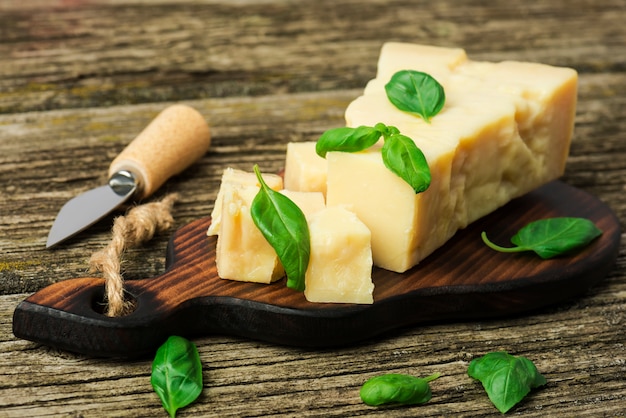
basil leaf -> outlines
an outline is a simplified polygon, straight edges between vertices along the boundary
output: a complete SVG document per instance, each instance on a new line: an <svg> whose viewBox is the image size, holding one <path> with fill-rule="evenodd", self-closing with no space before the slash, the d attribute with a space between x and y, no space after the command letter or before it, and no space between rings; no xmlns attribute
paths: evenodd
<svg viewBox="0 0 626 418"><path fill-rule="evenodd" d="M327 152L332 151L355 152L361 151L370 147L376 143L380 139L382 132L375 127L361 126L356 128L348 127L335 128L324 132L318 140L316 144L316 153L324 159Z"/></svg>
<svg viewBox="0 0 626 418"><path fill-rule="evenodd" d="M310 238L308 226L305 216L299 207L286 196L271 189L264 181L256 164L254 170L261 186L251 205L251 217L265 238L275 250L287 276L287 287L299 291L305 291L305 274L308 266L310 255Z"/></svg>
<svg viewBox="0 0 626 418"><path fill-rule="evenodd" d="M422 72L411 70L403 70L394 74L385 86L387 96L391 103L399 110L419 116L429 123L431 118L441 111L445 103L445 93L442 85L430 75Z"/></svg>
<svg viewBox="0 0 626 418"><path fill-rule="evenodd" d="M161 400L163 406L171 417L175 417L177 410L193 402L200 394L203 388L202 377L202 366L196 346L184 338L172 335L163 345L159 347L152 364L151 385Z"/></svg>
<svg viewBox="0 0 626 418"><path fill-rule="evenodd" d="M491 249L502 252L510 252L533 251L543 259L547 259L572 252L585 246L601 235L602 231L591 221L585 218L567 217L555 217L532 222L521 229L510 240L517 247L501 247L489 241L484 231L481 235L483 240Z"/></svg>
<svg viewBox="0 0 626 418"><path fill-rule="evenodd" d="M391 404L412 405L425 403L431 399L432 395L429 382L439 377L438 373L432 375L425 378L417 378L409 375L392 373L371 378L363 384L360 390L360 397L365 404L372 406L377 406L385 404Z"/></svg>
<svg viewBox="0 0 626 418"><path fill-rule="evenodd" d="M603 233L594 223L587 219L582 218L564 217L535 221L520 230L516 235L511 238L511 242L520 247L530 249L534 251L541 257L545 259L551 258L580 248L587 245Z"/></svg>
<svg viewBox="0 0 626 418"><path fill-rule="evenodd" d="M546 384L546 380L537 370L535 365L529 360L523 357L516 357L504 352L493 352L471 361L468 368L468 375L473 378L479 380L482 384L494 406L501 412L505 413L523 399L533 389Z"/></svg>
<svg viewBox="0 0 626 418"><path fill-rule="evenodd" d="M431 182L431 175L428 164L422 151L417 147L412 139L400 134L395 134L386 138L381 152L384 164L388 169L396 174L408 183L416 193L420 193L426 190L429 186Z"/></svg>

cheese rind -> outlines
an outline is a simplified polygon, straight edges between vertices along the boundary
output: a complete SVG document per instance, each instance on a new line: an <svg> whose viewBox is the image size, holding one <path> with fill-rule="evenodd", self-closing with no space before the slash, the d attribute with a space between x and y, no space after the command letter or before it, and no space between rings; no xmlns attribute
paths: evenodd
<svg viewBox="0 0 626 418"><path fill-rule="evenodd" d="M373 295L374 285L371 278L372 268L372 259L370 242L371 236L369 229L357 218L355 214L340 206L335 206L316 213L309 220L309 229L311 240L311 249L309 265L305 277L305 298L310 302L333 303L350 303L369 304L373 303Z"/></svg>
<svg viewBox="0 0 626 418"><path fill-rule="evenodd" d="M327 206L348 205L371 230L374 264L396 272L405 272L446 242L459 229L514 199L563 174L573 128L576 103L577 74L574 70L538 64L513 62L492 63L470 61L462 50L394 43L384 44L379 61L377 78L368 82L363 95L349 104L345 115L348 126L373 125L380 122L397 127L401 133L413 139L424 154L431 170L433 181L427 191L417 195L386 171L378 147L356 154L328 153L327 192ZM386 97L384 86L395 72L404 69L413 69L429 73L444 86L447 101L441 112L431 119L430 123L395 108Z"/></svg>

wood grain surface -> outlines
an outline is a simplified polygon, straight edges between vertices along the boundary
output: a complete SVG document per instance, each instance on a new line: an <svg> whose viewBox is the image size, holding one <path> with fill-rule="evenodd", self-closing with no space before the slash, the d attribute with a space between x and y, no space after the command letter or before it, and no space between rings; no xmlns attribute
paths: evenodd
<svg viewBox="0 0 626 418"><path fill-rule="evenodd" d="M563 182L598 197L616 213L623 231L626 224L626 26L626 6L623 0L492 1L383 1L323 0L312 2L269 0L133 0L28 0L20 2L0 1L0 417L80 416L166 416L149 384L150 360L120 361L77 355L17 338L12 333L13 312L19 303L47 285L87 275L88 258L109 242L112 215L53 251L44 250L46 235L60 206L76 194L105 183L108 164L162 108L179 101L197 108L210 122L213 138L211 149L195 166L167 182L154 198L176 190L182 197L174 209L176 229L210 215L222 170L228 166L249 170L257 162L266 173L281 169L287 142L314 140L326 129L343 125L344 109L374 74L380 46L387 41L404 41L465 48L473 59L534 61L574 67L580 75L576 130ZM490 351L503 350L532 359L549 382L510 412L514 416L623 416L626 402L626 241L622 232L618 260L605 279L581 296L530 314L490 320L474 320L409 327L347 347L328 349L297 348L221 335L195 338L203 363L204 391L197 401L178 416L500 416L477 383L466 376L468 361ZM439 371L443 377L432 383L433 399L426 405L408 408L370 408L361 403L357 390L368 377L387 372L402 372L422 376ZM125 254L124 276L130 281L164 274L168 232Z"/></svg>

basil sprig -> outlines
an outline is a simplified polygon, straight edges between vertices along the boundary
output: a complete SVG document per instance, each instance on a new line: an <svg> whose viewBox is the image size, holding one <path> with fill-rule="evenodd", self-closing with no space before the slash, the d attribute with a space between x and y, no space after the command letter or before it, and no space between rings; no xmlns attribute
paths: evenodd
<svg viewBox="0 0 626 418"><path fill-rule="evenodd" d="M408 183L413 189L415 193L420 193L426 190L431 182L431 173L425 157L422 152L409 137L402 135L396 127L378 123L374 127L360 126L355 128L345 127L328 130L322 134L316 144L316 153L324 159L328 151L358 152L373 146L381 137L385 140L381 151L383 162L387 168Z"/></svg>
<svg viewBox="0 0 626 418"><path fill-rule="evenodd" d="M196 346L185 338L172 335L163 345L159 347L152 364L151 384L162 402L163 408L174 418L177 410L186 406L195 400L200 394L203 388L202 377L202 366Z"/></svg>
<svg viewBox="0 0 626 418"><path fill-rule="evenodd" d="M261 186L259 191L253 200L250 210L253 221L265 238L275 250L287 276L287 287L299 291L305 291L305 274L308 266L310 255L310 236L307 222L305 216L299 207L286 196L271 189L262 178L258 165L254 165L254 171Z"/></svg>
<svg viewBox="0 0 626 418"><path fill-rule="evenodd" d="M533 362L524 357L516 357L504 352L493 352L471 361L467 372L469 376L480 381L493 404L500 412L505 413L523 399L533 389L546 384L546 379L538 371Z"/></svg>
<svg viewBox="0 0 626 418"><path fill-rule="evenodd" d="M389 100L394 106L400 110L420 117L429 123L431 118L441 111L445 103L445 92L442 85L429 74L413 70L403 70L395 73L384 87Z"/></svg>
<svg viewBox="0 0 626 418"><path fill-rule="evenodd" d="M374 377L365 382L360 390L360 397L365 404L372 406L377 406L385 404L413 405L422 404L430 400L432 395L429 383L441 376L437 373L425 378L419 378L409 375L392 373Z"/></svg>
<svg viewBox="0 0 626 418"><path fill-rule="evenodd" d="M329 130L323 133L316 143L316 153L324 159L328 151L351 152L358 152L366 149L374 145L384 133L389 131L385 124L379 123L375 127L361 126L355 128L349 127L342 127Z"/></svg>
<svg viewBox="0 0 626 418"><path fill-rule="evenodd" d="M543 259L548 259L574 251L587 245L603 233L592 221L584 218L568 217L554 217L531 222L521 229L511 238L511 242L517 246L513 247L501 247L491 242L483 231L481 236L486 245L497 251L504 252L512 252L533 251Z"/></svg>

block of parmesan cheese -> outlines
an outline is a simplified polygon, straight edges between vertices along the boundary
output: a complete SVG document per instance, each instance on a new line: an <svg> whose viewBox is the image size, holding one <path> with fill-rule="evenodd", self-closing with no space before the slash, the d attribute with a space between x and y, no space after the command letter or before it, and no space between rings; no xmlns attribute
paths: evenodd
<svg viewBox="0 0 626 418"><path fill-rule="evenodd" d="M500 207L512 199L562 175L569 149L573 129L577 94L577 73L571 69L532 63L514 62L480 62L469 60L463 50L398 43L388 43L383 46L379 59L377 77L368 83L363 94L348 106L345 115L348 126L373 125L380 122L397 127L401 133L412 138L425 155L432 173L432 184L426 192L415 195L409 186L383 166L379 147L355 154L336 152L327 153L327 206L346 205L371 229L374 265L398 272L403 272L415 265L451 238L457 230ZM443 85L447 100L442 111L427 123L420 118L396 109L387 99L384 86L395 72L407 69L429 73Z"/></svg>
<svg viewBox="0 0 626 418"><path fill-rule="evenodd" d="M374 285L371 278L372 268L372 258L370 242L371 236L369 229L351 212L340 206L335 206L318 212L312 215L308 221L311 240L311 251L309 264L305 278L305 298L311 302L336 303L352 303L369 304L373 303L373 295Z"/></svg>
<svg viewBox="0 0 626 418"><path fill-rule="evenodd" d="M228 167L224 171L222 175L220 188L217 195L211 215L211 224L208 229L207 235L217 235L221 224L221 214L223 197L225 189L232 186L240 187L241 186L252 186L261 187L256 176L253 172L248 172ZM283 189L283 178L274 174L269 174L263 173L262 176L267 185L272 189L277 191Z"/></svg>

